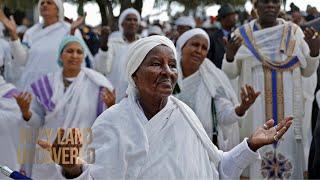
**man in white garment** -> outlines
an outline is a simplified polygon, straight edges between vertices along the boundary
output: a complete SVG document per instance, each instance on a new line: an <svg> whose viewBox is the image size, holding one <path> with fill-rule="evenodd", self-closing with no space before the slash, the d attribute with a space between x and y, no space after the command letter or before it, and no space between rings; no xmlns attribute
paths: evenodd
<svg viewBox="0 0 320 180"><path fill-rule="evenodd" d="M319 56L320 38L314 29L307 28L304 33L297 25L282 19L277 19L280 10L281 0L257 0L256 7L259 15L258 19L246 24L235 31L235 35L227 45L227 49L222 68L225 73L232 79L239 76L239 86L246 84L252 85L257 90L262 92L251 109L248 113L247 119L242 125L240 131L242 138L253 132L253 130L266 120L272 118L278 123L283 121L284 117L290 115L294 116L293 126L279 143L267 146L259 150L263 158L250 167L250 178L282 178L299 179L303 178L303 172L307 170L304 152L305 144L302 129L305 124L302 120L305 112L304 107L303 90L301 78L311 76L316 69L319 63Z"/></svg>
<svg viewBox="0 0 320 180"><path fill-rule="evenodd" d="M123 66L125 63L121 57L125 52L130 44L140 38L137 34L139 24L141 20L139 12L133 8L128 8L122 12L120 16L118 26L119 30L120 31L105 37L104 41L102 41L101 46L96 56L95 54L93 65L94 69L103 74L111 81L116 90L117 102L119 102L125 95L125 91L126 87L122 89L122 86L126 86L127 84L123 85L120 81L121 81L122 74L125 74Z"/></svg>
<svg viewBox="0 0 320 180"><path fill-rule="evenodd" d="M242 169L259 158L259 154L254 152L263 145L272 143L283 135L292 123L292 118L286 118L286 122L273 129L273 120L268 121L264 126L259 128L250 138L245 140L229 152L219 151L212 143L206 134L199 120L190 108L182 102L171 95L177 79L176 58L176 52L172 41L163 36L151 36L139 40L130 47L126 57L128 61L126 74L129 81L128 96L105 112L99 117L93 126L93 139L91 147L95 149L95 163L82 165L62 163L61 159L55 161L63 166L57 166L56 176L49 177L60 179L64 178L93 179L198 179L239 178ZM41 145L50 150L59 146L62 135L61 130L53 145ZM81 145L81 140L77 140L77 144ZM71 133L67 137L76 135Z"/></svg>

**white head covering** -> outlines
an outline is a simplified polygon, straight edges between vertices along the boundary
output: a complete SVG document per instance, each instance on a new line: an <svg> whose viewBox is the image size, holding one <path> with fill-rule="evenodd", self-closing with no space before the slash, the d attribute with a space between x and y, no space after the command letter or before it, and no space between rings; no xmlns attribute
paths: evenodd
<svg viewBox="0 0 320 180"><path fill-rule="evenodd" d="M194 18L190 16L183 16L179 17L175 22L175 25L177 25L190 26L191 28L195 28L196 24Z"/></svg>
<svg viewBox="0 0 320 180"><path fill-rule="evenodd" d="M119 18L118 25L119 30L122 34L123 33L123 29L122 24L125 19L127 15L132 14L136 15L136 16L138 20L138 25L139 25L141 20L139 12L135 9L133 8L129 8L125 10L121 13L121 14Z"/></svg>
<svg viewBox="0 0 320 180"><path fill-rule="evenodd" d="M172 49L174 53L175 59L177 59L175 47L172 41L164 36L154 35L155 36L146 37L139 40L133 43L129 48L126 55L127 63L126 70L129 86L128 84L127 94L129 95L133 93L136 93L136 86L134 81L132 77L132 75L139 67L148 53L155 47L159 45L165 45Z"/></svg>
<svg viewBox="0 0 320 180"><path fill-rule="evenodd" d="M159 26L155 25L151 26L148 28L148 35L152 34L155 35L162 35L163 34L162 30Z"/></svg>
<svg viewBox="0 0 320 180"><path fill-rule="evenodd" d="M216 93L216 89L220 88L218 87L223 87L224 91L225 91L227 96L233 103L234 104L238 104L237 96L236 95L226 75L213 64L209 59L205 58L204 62L201 65L199 70L201 75L203 78L205 83L209 90L212 97L214 97ZM181 61L182 57L182 48L186 43L191 38L196 35L203 35L208 41L208 49L207 47L208 51L210 47L210 40L208 34L203 30L199 28L195 28L187 31L181 35L177 41L176 47L177 49L177 56L178 80L178 84L180 88L181 88L183 76L182 73Z"/></svg>
<svg viewBox="0 0 320 180"><path fill-rule="evenodd" d="M56 5L58 8L58 16L60 21L62 21L64 18L64 13L63 0L52 0ZM40 13L40 5L43 0L40 0L38 4L38 10Z"/></svg>

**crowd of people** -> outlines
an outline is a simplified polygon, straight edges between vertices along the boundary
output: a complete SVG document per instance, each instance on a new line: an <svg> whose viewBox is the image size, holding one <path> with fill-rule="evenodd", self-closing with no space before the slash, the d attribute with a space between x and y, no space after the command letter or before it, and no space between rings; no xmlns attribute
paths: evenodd
<svg viewBox="0 0 320 180"><path fill-rule="evenodd" d="M0 85L0 143L3 147L0 156L0 165L5 165L35 179L63 179L67 178L90 179L235 179L243 178L264 179L287 179L320 178L320 118L318 114L320 99L319 87L320 15L315 7L308 6L305 14L292 3L290 12L281 12L282 0L256 0L250 16L240 25L237 12L231 4L223 4L218 12L217 20L203 26L191 16L182 16L176 19L173 25L156 23L147 25L141 18L139 12L133 8L126 9L119 15L118 30L112 32L109 26L101 26L97 35L84 24L85 15L70 23L65 21L62 0L40 0L38 4L39 12L43 20L28 28L22 36L13 17L8 17L0 9L0 64L1 68Z"/></svg>

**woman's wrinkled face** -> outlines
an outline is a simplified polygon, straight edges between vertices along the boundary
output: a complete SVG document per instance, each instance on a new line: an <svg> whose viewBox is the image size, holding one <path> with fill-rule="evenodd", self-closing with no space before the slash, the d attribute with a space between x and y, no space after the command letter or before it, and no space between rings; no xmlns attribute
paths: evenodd
<svg viewBox="0 0 320 180"><path fill-rule="evenodd" d="M173 50L168 47L164 45L158 45L151 50L147 55L140 66L137 70L132 76L135 83L140 94L145 96L146 95L152 97L167 97L171 95L175 86L178 77L176 61Z"/></svg>
<svg viewBox="0 0 320 180"><path fill-rule="evenodd" d="M84 57L84 52L82 46L77 42L71 42L66 45L61 54L60 58L62 61L64 70L79 70L81 69L81 65L83 61Z"/></svg>
<svg viewBox="0 0 320 180"><path fill-rule="evenodd" d="M53 0L42 0L40 4L40 14L43 18L50 17L58 17L58 11L59 13L57 5L55 4Z"/></svg>
<svg viewBox="0 0 320 180"><path fill-rule="evenodd" d="M204 60L207 56L208 50L208 42L204 35L196 35L194 36L188 40L182 48L182 63L188 63L188 65L193 65L197 67L200 67Z"/></svg>

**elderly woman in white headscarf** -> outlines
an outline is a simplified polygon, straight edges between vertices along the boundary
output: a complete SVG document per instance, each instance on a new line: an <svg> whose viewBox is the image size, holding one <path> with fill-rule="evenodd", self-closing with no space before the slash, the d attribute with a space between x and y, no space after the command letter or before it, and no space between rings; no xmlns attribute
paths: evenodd
<svg viewBox="0 0 320 180"><path fill-rule="evenodd" d="M239 178L241 170L260 156L255 151L263 145L273 143L275 137L280 138L293 121L288 117L286 123L281 125L277 128L270 128L273 124L273 120L267 121L265 130L262 126L249 138L230 151L225 153L219 150L212 143L206 134L199 120L190 108L182 102L171 95L178 76L176 65L176 52L173 43L165 37L156 35L140 39L129 48L127 56L128 61L126 74L129 80L128 97L104 112L96 121L92 128L94 137L92 146L95 150L96 160L94 164L79 164L67 165L61 161L56 162L61 165L64 176L68 178L97 179L207 179L230 178ZM63 178L58 167L56 178ZM54 143L51 147L57 147L58 143Z"/></svg>
<svg viewBox="0 0 320 180"><path fill-rule="evenodd" d="M209 36L204 30L197 28L188 31L181 35L177 42L178 61L177 65L179 71L178 84L175 90L177 91L179 99L183 101L192 108L199 118L208 135L219 148L225 151L229 150L239 143L239 131L238 122L243 119L246 111L254 102L259 93L254 92L254 90L249 85L242 89L241 96L241 104L239 104L237 97L226 75L219 69L208 59L206 58L210 44Z"/></svg>
<svg viewBox="0 0 320 180"><path fill-rule="evenodd" d="M60 69L56 62L57 57L58 57L56 52L63 37L70 33L71 27L67 22L63 21L64 17L63 0L39 0L38 7L41 17L43 18L43 22L37 23L25 32L22 43L18 37L16 25L12 17L10 21L3 13L0 9L0 19L8 30L11 38L10 44L13 57L13 59L18 64L25 67L23 71L17 87L21 89L26 87L41 76L51 72L55 72ZM80 31L76 31L76 36L81 37Z"/></svg>
<svg viewBox="0 0 320 180"><path fill-rule="evenodd" d="M32 127L39 128L39 135L38 139L53 142L55 137L47 136L46 132L56 132L58 128L79 128L82 130L86 128L90 128L97 118L107 107L111 107L115 102L115 97L112 92L113 88L110 82L102 75L90 69L81 66L85 56L86 52L84 41L74 36L66 36L62 41L59 47L59 58L58 63L62 66L62 70L42 76L40 79L31 84L32 95L26 92L20 94L16 98L22 113L23 119ZM55 169L54 164L38 164L37 158L42 157L42 160L46 158L41 151L36 151L36 158L33 167L32 177L38 179L46 179ZM46 154L49 160L51 156Z"/></svg>

